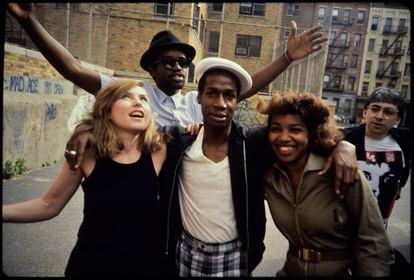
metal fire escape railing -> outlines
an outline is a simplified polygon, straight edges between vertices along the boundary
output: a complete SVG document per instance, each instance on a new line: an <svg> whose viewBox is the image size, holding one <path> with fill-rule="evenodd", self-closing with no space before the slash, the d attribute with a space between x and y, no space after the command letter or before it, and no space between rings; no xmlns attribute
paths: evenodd
<svg viewBox="0 0 414 280"><path fill-rule="evenodd" d="M347 68L347 64L346 62L341 64L342 65L334 65L334 63L338 57L342 54L348 49L349 49L349 43L348 39L344 44L336 44L336 40L337 41L339 36L345 31L349 32L349 30L353 23L354 19L354 18L347 22L343 22L341 23L336 21L332 21L332 25L338 25L342 26L342 27L336 35L335 37L329 45L329 49L336 48L336 53L328 52L334 55L333 58L328 61L327 62L326 68L334 69L335 73L343 72ZM324 85L324 88L329 89L343 90L343 86L339 86L339 88L331 88L330 86L335 79L334 77L331 77L329 81Z"/></svg>
<svg viewBox="0 0 414 280"><path fill-rule="evenodd" d="M401 72L395 69L391 69L389 73L387 72L394 64L396 60L401 58L405 53L405 49L401 48L401 44L396 42L402 42L398 40L407 34L409 28L405 26L396 26L396 28L390 25L385 25L382 34L387 35L397 35L391 44L380 49L380 56L383 57L387 56L391 56L392 58L391 62L383 69L379 69L376 74L376 77L380 79L389 78L388 86L396 83L401 76Z"/></svg>

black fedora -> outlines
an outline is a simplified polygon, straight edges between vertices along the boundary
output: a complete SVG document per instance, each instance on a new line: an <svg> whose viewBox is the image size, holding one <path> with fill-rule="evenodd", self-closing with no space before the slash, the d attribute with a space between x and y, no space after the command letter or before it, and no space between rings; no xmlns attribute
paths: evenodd
<svg viewBox="0 0 414 280"><path fill-rule="evenodd" d="M184 52L187 58L191 60L194 58L196 50L190 45L183 43L169 30L165 30L156 34L151 41L150 46L146 52L142 56L140 62L141 67L145 70L149 72L149 67L156 58L157 52L161 50L172 49L176 49Z"/></svg>

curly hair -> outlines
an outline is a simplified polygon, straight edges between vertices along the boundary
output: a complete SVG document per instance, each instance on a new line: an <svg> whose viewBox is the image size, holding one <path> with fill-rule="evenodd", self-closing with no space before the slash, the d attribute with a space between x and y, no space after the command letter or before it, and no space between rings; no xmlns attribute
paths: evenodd
<svg viewBox="0 0 414 280"><path fill-rule="evenodd" d="M343 138L343 134L336 125L328 106L323 100L308 92L299 92L287 91L281 94L273 95L269 102L266 102L260 99L257 109L260 113L269 115L267 128L269 129L272 115L286 115L291 114L300 116L309 131L309 151L318 155L327 156L332 152L338 142Z"/></svg>
<svg viewBox="0 0 414 280"><path fill-rule="evenodd" d="M87 130L92 133L92 141L89 145L90 150L94 153L97 158L111 157L121 152L124 148L123 144L117 135L116 131L110 118L113 104L118 100L122 98L126 91L136 86L140 87L144 86L142 81L129 79L117 79L97 93L95 102L92 111L87 118L83 119L80 124L88 128ZM151 153L160 150L162 144L166 142L167 137L156 130L153 114L151 113L148 127L143 132L139 134L138 142L138 146L144 153ZM76 131L72 138L76 137Z"/></svg>

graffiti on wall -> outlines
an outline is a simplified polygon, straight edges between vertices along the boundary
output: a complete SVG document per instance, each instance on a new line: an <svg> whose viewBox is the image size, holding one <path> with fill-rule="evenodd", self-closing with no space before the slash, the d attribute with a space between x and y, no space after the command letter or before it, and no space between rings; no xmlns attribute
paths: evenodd
<svg viewBox="0 0 414 280"><path fill-rule="evenodd" d="M72 94L72 87L66 89L65 85L70 82L67 81L43 79L41 78L22 75L6 75L3 79L3 90L6 91L20 93L36 94L57 95Z"/></svg>
<svg viewBox="0 0 414 280"><path fill-rule="evenodd" d="M22 136L24 133L24 124L26 123L27 115L27 110L17 110L19 111L14 111L9 114L4 114L3 117L4 127L12 127L12 140L7 148L9 152L19 154L23 153L24 149L24 140Z"/></svg>
<svg viewBox="0 0 414 280"><path fill-rule="evenodd" d="M91 94L87 94L79 96L76 104L72 111L67 123L68 129L72 132L76 126L79 122L81 120L86 117L88 113L92 111L92 108L95 101L95 97Z"/></svg>

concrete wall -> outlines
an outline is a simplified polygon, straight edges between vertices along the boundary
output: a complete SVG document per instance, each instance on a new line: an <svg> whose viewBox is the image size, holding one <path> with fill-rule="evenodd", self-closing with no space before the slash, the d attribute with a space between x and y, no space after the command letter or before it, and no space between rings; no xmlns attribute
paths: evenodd
<svg viewBox="0 0 414 280"><path fill-rule="evenodd" d="M23 158L28 169L36 168L53 163L62 159L66 143L74 126L90 109L94 101L94 97L79 89L56 72L40 53L5 43L3 86L3 155L2 164L3 168L7 160L14 162L19 158ZM89 64L81 63L85 66L112 75L111 70Z"/></svg>

